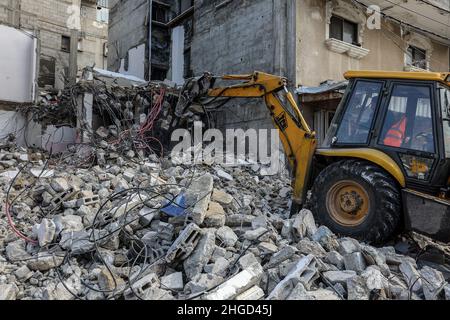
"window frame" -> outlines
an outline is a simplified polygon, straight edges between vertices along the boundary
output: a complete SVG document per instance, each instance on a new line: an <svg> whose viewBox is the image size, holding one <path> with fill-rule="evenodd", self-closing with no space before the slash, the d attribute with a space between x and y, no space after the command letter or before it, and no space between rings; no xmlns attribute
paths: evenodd
<svg viewBox="0 0 450 320"><path fill-rule="evenodd" d="M433 82L425 81L399 81L393 80L390 81L386 96L383 97L383 104L379 110L380 114L376 131L376 139L375 143L379 148L397 153L401 153L405 154L418 156L426 158L435 159L437 155L441 153L441 149L439 143L437 128L439 116L437 113L441 111L432 107L436 105L436 87ZM393 92L396 86L406 86L427 87L430 91L432 124L433 126L434 153L426 152L428 151L417 150L401 147L394 147L384 144L382 140L382 133L388 112Z"/></svg>
<svg viewBox="0 0 450 320"><path fill-rule="evenodd" d="M444 118L444 113L441 92L441 90L448 90L450 93L450 87L440 83L437 86L437 91L436 95L439 102L439 119L438 117L439 124L438 128L442 128L440 133L438 134L442 134L442 154L441 158L442 160L449 159L450 157L450 147L449 145L447 149L447 144L445 141L446 136L444 128L444 122L449 122L450 124L450 115L445 116Z"/></svg>
<svg viewBox="0 0 450 320"><path fill-rule="evenodd" d="M334 39L345 42L346 43L357 46L361 46L360 40L359 37L359 29L360 27L358 23L347 19L337 15L333 14L331 17L330 21L329 30L329 37L330 39ZM353 36L356 42L351 43L344 40L344 27L346 23L351 25L354 26L354 32ZM332 20L335 19L339 19L341 23L341 32L340 38L335 38L337 37L332 36L333 32L333 24Z"/></svg>
<svg viewBox="0 0 450 320"><path fill-rule="evenodd" d="M428 70L427 51L426 49L422 49L416 46L412 45L408 45L407 52L408 55L411 54L411 62L411 66L418 68L425 69L423 70ZM415 56L416 50L424 55L424 66L417 65L417 61L415 61ZM411 49L411 53L410 52Z"/></svg>
<svg viewBox="0 0 450 320"><path fill-rule="evenodd" d="M61 51L66 53L70 53L71 51L71 36L63 35L61 35ZM68 45L67 50L64 46L64 41L66 40L68 41Z"/></svg>
<svg viewBox="0 0 450 320"><path fill-rule="evenodd" d="M382 80L370 79L363 79L361 78L354 81L350 89L343 106L342 111L337 115L336 120L337 126L334 133L334 137L338 138L339 132L343 124L343 119L345 116L349 107L350 102L352 98L356 88L359 83L373 83L380 84L379 98L372 118L371 123L367 137L365 142L350 143L348 142L340 142L339 139L334 143L333 142L333 147L340 147L344 148L347 147L364 146L368 146L372 140L372 138L381 106L381 104L384 99L383 94L386 82Z"/></svg>

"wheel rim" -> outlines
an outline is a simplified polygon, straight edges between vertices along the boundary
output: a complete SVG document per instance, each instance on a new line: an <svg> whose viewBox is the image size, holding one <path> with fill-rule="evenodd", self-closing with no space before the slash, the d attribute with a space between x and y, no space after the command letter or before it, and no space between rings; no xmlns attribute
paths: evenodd
<svg viewBox="0 0 450 320"><path fill-rule="evenodd" d="M343 226L351 227L359 225L364 222L368 215L370 210L369 195L362 185L354 181L348 180L338 182L332 186L327 195L327 209L334 221Z"/></svg>

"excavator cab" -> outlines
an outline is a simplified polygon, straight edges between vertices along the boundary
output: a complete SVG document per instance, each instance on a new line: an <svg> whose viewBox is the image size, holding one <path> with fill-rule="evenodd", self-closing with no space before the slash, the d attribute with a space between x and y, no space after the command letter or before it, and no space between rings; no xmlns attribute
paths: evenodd
<svg viewBox="0 0 450 320"><path fill-rule="evenodd" d="M418 232L444 242L450 242L449 180L450 156L450 90L447 74L414 72L382 72L359 71L347 73L345 77L351 81L334 118L323 145L316 150L315 163L318 173L314 177L311 206L321 221L336 232L372 242L383 242L403 223L407 229Z"/></svg>
<svg viewBox="0 0 450 320"><path fill-rule="evenodd" d="M197 78L190 79L183 88L176 114L181 116L193 104L201 105L203 110L217 110L211 104L219 102L221 106L232 98L261 98L265 103L265 107L279 133L292 173L293 199L292 213L296 214L300 208L305 206L311 209L319 223L327 226L335 233L375 244L386 242L399 228L415 231L443 242L450 242L450 194L449 190L450 148L450 73L408 72L352 71L345 74L349 85L336 113L323 145L318 147L315 134L306 121L294 97L287 88L288 82L284 77L258 72L252 74L215 76L209 73ZM222 83L232 82L227 86L217 86L217 79Z"/></svg>

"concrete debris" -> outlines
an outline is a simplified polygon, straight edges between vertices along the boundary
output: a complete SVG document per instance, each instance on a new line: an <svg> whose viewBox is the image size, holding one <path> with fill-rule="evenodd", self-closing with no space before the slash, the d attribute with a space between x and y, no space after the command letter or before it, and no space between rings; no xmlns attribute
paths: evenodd
<svg viewBox="0 0 450 320"><path fill-rule="evenodd" d="M188 279L192 279L196 276L201 273L203 269L206 265L211 259L215 246L216 238L214 230L208 230L202 237L199 242L195 250L184 262L184 267L186 275Z"/></svg>
<svg viewBox="0 0 450 320"><path fill-rule="evenodd" d="M106 125L95 131L95 149L77 147L66 161L53 165L54 157L45 167L42 153L40 162L31 162L33 171L15 172L18 165L34 158L33 152L26 152L12 145L0 150L1 165L0 192L4 199L12 178L18 176L9 196L10 201L18 197L9 207L16 230L20 230L20 236L11 228L4 212L0 212L0 299L53 300L103 300L107 299L144 300L202 299L209 300L313 300L424 299L433 300L450 299L450 289L443 271L417 263L411 258L397 252L394 247L376 248L349 238L341 238L326 227L317 225L312 212L305 209L289 217L289 200L292 190L289 186L289 177L282 175L265 176L264 170L252 163L237 167L222 167L216 163L197 165L186 164L175 159L161 158L135 150L125 141L118 145L111 142L121 138L120 130L113 126ZM89 166L73 160L77 153L85 155L84 160L89 159Z"/></svg>
<svg viewBox="0 0 450 320"><path fill-rule="evenodd" d="M416 265L409 261L406 261L401 264L399 268L404 278L409 289L417 293L417 292L421 291L422 287L422 281L420 273L416 270Z"/></svg>
<svg viewBox="0 0 450 320"><path fill-rule="evenodd" d="M45 272L60 266L63 262L65 256L50 253L48 252L40 252L34 257L29 259L27 263L28 268L34 271L38 271Z"/></svg>
<svg viewBox="0 0 450 320"><path fill-rule="evenodd" d="M54 222L50 220L47 219L43 219L41 223L42 224L37 225L37 236L39 243L40 246L43 247L47 246L47 245L52 243L55 236L56 230L56 226Z"/></svg>
<svg viewBox="0 0 450 320"><path fill-rule="evenodd" d="M0 301L15 300L16 300L17 294L19 292L19 288L14 284L0 284Z"/></svg>
<svg viewBox="0 0 450 320"><path fill-rule="evenodd" d="M230 205L233 201L233 197L227 193L222 190L216 189L214 189L213 192L212 196L212 200L222 205L226 206Z"/></svg>
<svg viewBox="0 0 450 320"><path fill-rule="evenodd" d="M230 227L226 226L219 228L216 232L217 239L221 242L224 247L234 247L237 241L238 241L238 237L235 233Z"/></svg>
<svg viewBox="0 0 450 320"><path fill-rule="evenodd" d="M346 271L329 271L324 273L323 275L327 281L334 285L335 284L339 283L345 285L347 284L347 280L351 279L357 275L355 271L350 270Z"/></svg>
<svg viewBox="0 0 450 320"><path fill-rule="evenodd" d="M253 287L241 294L237 296L235 300L240 301L257 301L261 299L265 296L265 292L259 286L255 286Z"/></svg>
<svg viewBox="0 0 450 320"><path fill-rule="evenodd" d="M186 193L186 201L188 207L193 207L191 211L191 216L193 220L197 225L201 225L204 221L211 197L213 190L214 183L213 178L210 174L206 174L197 179L193 181Z"/></svg>
<svg viewBox="0 0 450 320"><path fill-rule="evenodd" d="M199 227L195 224L191 224L187 226L177 239L175 241L169 249L166 255L166 262L170 263L178 259L183 260L187 258L195 249L201 236L201 231Z"/></svg>
<svg viewBox="0 0 450 320"><path fill-rule="evenodd" d="M292 271L280 282L270 294L268 298L270 300L285 300L291 293L299 282L300 282L305 286L315 279L317 272L317 268L315 267L314 256L310 255L299 261Z"/></svg>
<svg viewBox="0 0 450 320"><path fill-rule="evenodd" d="M366 263L363 256L361 252L355 252L350 254L346 254L344 257L344 263L346 270L351 270L355 271L359 273L363 272L366 268Z"/></svg>
<svg viewBox="0 0 450 320"><path fill-rule="evenodd" d="M389 283L386 277L375 267L368 267L361 275L365 280L366 281L366 285L369 290L380 290L387 289L389 285Z"/></svg>
<svg viewBox="0 0 450 320"><path fill-rule="evenodd" d="M181 291L184 289L183 274L182 272L176 272L161 278L161 286L163 289L167 289L177 291Z"/></svg>
<svg viewBox="0 0 450 320"><path fill-rule="evenodd" d="M366 282L363 277L358 276L357 276L347 279L348 300L369 300L370 295L370 291L367 286Z"/></svg>
<svg viewBox="0 0 450 320"><path fill-rule="evenodd" d="M209 293L204 297L204 300L232 300L247 290L259 283L263 275L263 269L260 265L256 264L244 270L221 285L216 289Z"/></svg>
<svg viewBox="0 0 450 320"><path fill-rule="evenodd" d="M445 285L447 284L443 275L442 272L440 272L427 266L425 266L420 270L420 274L422 279L423 288L423 292L426 300L438 300L439 296L444 289Z"/></svg>

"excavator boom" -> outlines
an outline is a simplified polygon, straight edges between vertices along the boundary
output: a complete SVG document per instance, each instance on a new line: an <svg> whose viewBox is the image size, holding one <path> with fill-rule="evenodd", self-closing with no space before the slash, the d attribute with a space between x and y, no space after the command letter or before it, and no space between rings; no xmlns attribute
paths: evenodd
<svg viewBox="0 0 450 320"><path fill-rule="evenodd" d="M186 85L182 93L182 111L194 102L199 104L204 97L223 98L263 98L268 111L275 126L279 131L281 141L292 170L294 195L293 202L295 208L303 204L306 197L306 184L309 178L310 168L317 143L314 132L310 128L303 116L292 94L288 91L286 78L261 72L257 72L247 75L228 75L215 77L208 73L199 78L195 78ZM216 80L227 81L240 81L239 83L228 86L215 87Z"/></svg>

